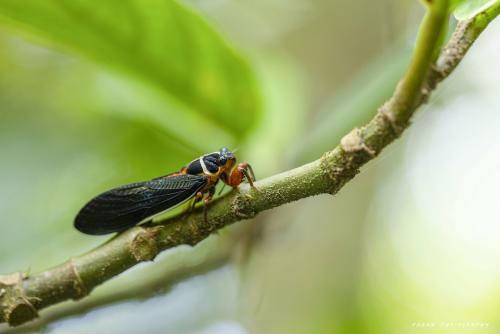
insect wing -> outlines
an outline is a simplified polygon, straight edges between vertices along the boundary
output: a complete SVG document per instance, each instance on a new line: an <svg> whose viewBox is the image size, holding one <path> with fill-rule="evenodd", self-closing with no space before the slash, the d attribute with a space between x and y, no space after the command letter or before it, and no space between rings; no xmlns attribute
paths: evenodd
<svg viewBox="0 0 500 334"><path fill-rule="evenodd" d="M185 174L158 178L148 181L129 184L104 192L93 199L82 208L75 220L75 228L86 234L98 235L121 231L133 226L146 219L176 206L191 198L207 184L206 176Z"/></svg>

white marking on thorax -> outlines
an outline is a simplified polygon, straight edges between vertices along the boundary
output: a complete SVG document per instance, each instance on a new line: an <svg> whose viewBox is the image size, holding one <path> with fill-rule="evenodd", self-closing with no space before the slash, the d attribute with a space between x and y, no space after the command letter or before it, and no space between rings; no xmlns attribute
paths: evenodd
<svg viewBox="0 0 500 334"><path fill-rule="evenodd" d="M200 164L202 168L204 173L208 175L213 175L216 173L213 173L209 172L205 164L204 159L203 161L204 156L199 158Z"/></svg>

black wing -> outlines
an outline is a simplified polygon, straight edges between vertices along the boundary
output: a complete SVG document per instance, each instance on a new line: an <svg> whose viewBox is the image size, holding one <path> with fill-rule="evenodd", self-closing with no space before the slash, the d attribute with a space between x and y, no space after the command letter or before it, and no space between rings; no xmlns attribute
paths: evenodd
<svg viewBox="0 0 500 334"><path fill-rule="evenodd" d="M75 219L74 225L76 229L87 234L98 235L122 231L135 225L154 215L173 207L193 197L207 182L207 178L203 176L185 174L158 178L148 181L125 185L105 192L92 199L82 208Z"/></svg>

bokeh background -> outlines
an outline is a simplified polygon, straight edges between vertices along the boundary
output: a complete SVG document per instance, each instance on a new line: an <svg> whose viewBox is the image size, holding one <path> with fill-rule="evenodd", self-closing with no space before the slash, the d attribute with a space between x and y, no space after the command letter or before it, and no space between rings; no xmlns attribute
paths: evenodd
<svg viewBox="0 0 500 334"><path fill-rule="evenodd" d="M72 226L73 217L89 198L108 188L128 182L152 178L174 171L200 154L226 146L238 150L238 158L251 162L259 179L319 157L353 127L365 123L389 95L406 67L423 7L414 0L348 1L223 0L66 2L2 0L0 6L0 272L38 272L91 249L109 238L81 235ZM498 210L500 182L500 72L496 65L500 57L500 21L496 20L480 37L456 71L441 85L428 104L419 110L410 129L336 195L310 198L263 213L253 220L235 224L193 248L184 246L162 253L154 263L142 264L97 288L89 298L76 302L67 302L42 311L40 320L15 329L0 325L2 333L195 333L199 334L290 333L499 333L500 269L500 214Z"/></svg>

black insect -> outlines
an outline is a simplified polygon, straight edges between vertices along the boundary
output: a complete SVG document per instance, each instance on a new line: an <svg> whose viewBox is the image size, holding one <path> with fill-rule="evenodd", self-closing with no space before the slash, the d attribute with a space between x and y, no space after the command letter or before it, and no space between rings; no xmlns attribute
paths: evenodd
<svg viewBox="0 0 500 334"><path fill-rule="evenodd" d="M247 163L236 164L236 159L233 153L226 148L222 148L219 152L206 154L192 161L178 172L143 182L133 183L109 190L90 200L80 211L76 217L74 224L75 228L84 233L94 235L99 235L123 231L135 225L149 221L154 217L193 198L193 205L203 199L205 206L209 203L215 192L215 187L219 180L234 188L241 184L245 178L253 188L255 178L251 166Z"/></svg>

